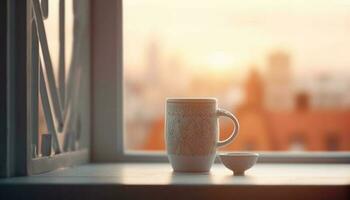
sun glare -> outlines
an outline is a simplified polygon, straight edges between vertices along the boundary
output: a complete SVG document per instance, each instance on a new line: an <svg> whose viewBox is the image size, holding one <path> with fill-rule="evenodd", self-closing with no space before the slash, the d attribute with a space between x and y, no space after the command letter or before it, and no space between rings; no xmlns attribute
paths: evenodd
<svg viewBox="0 0 350 200"><path fill-rule="evenodd" d="M215 70L226 71L231 69L234 67L235 61L234 57L226 52L219 51L213 53L208 56L208 61L207 63L209 68Z"/></svg>

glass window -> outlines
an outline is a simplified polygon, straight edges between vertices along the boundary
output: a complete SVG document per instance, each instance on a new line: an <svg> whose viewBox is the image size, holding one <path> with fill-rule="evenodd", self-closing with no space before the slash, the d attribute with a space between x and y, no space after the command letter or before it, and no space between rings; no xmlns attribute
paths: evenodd
<svg viewBox="0 0 350 200"><path fill-rule="evenodd" d="M164 105L166 97L183 96L210 96L218 98L220 106L235 113L240 121L241 129L238 139L222 150L237 150L288 151L292 150L315 151L332 151L341 149L329 147L332 141L318 136L331 129L339 130L340 138L349 138L350 128L350 67L350 1L273 1L269 0L235 1L228 0L212 1L186 1L136 0L123 2L124 88L124 109L125 133L125 146L127 150L164 151ZM225 137L233 128L227 123L221 123L221 137ZM299 138L307 138L301 143L299 139L290 140L295 132L302 133ZM348 142L341 150L350 150L350 146Z"/></svg>

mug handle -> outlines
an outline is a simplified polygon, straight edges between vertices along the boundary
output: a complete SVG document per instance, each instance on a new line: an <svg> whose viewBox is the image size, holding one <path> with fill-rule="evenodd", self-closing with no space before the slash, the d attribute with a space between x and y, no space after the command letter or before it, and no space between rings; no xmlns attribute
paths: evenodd
<svg viewBox="0 0 350 200"><path fill-rule="evenodd" d="M233 131L232 132L230 136L226 139L222 141L219 140L217 143L217 146L220 147L224 146L230 143L235 139L238 134L239 130L239 123L237 118L230 112L222 109L218 109L216 112L217 117L223 116L227 117L231 119L234 125Z"/></svg>

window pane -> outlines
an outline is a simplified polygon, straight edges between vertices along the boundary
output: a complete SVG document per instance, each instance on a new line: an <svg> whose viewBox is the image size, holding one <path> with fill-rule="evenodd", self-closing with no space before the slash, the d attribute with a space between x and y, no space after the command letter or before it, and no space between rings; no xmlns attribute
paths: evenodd
<svg viewBox="0 0 350 200"><path fill-rule="evenodd" d="M125 142L127 150L164 150L164 110L166 97L177 97L211 96L218 98L220 107L231 111L239 118L241 126L240 134L234 142L221 150L304 151L350 151L350 55L350 1L272 1L268 0L238 1L225 0L215 1L185 1L137 0L123 2L124 10L124 81L125 87L124 115L125 121ZM220 119L221 129L220 137L226 138L232 129L230 122Z"/></svg>

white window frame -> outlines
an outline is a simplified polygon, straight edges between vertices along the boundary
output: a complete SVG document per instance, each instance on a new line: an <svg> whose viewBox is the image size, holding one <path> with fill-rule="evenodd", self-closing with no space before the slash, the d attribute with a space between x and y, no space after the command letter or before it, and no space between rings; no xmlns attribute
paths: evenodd
<svg viewBox="0 0 350 200"><path fill-rule="evenodd" d="M124 128L123 113L128 111L123 111L123 17L122 10L123 12L122 0L110 0L106 1L93 1L92 8L93 8L92 17L92 79L92 162L167 162L167 158L165 154L156 153L126 152L124 148ZM304 152L300 153L278 152L260 152L259 162L266 163L350 163L350 152Z"/></svg>

